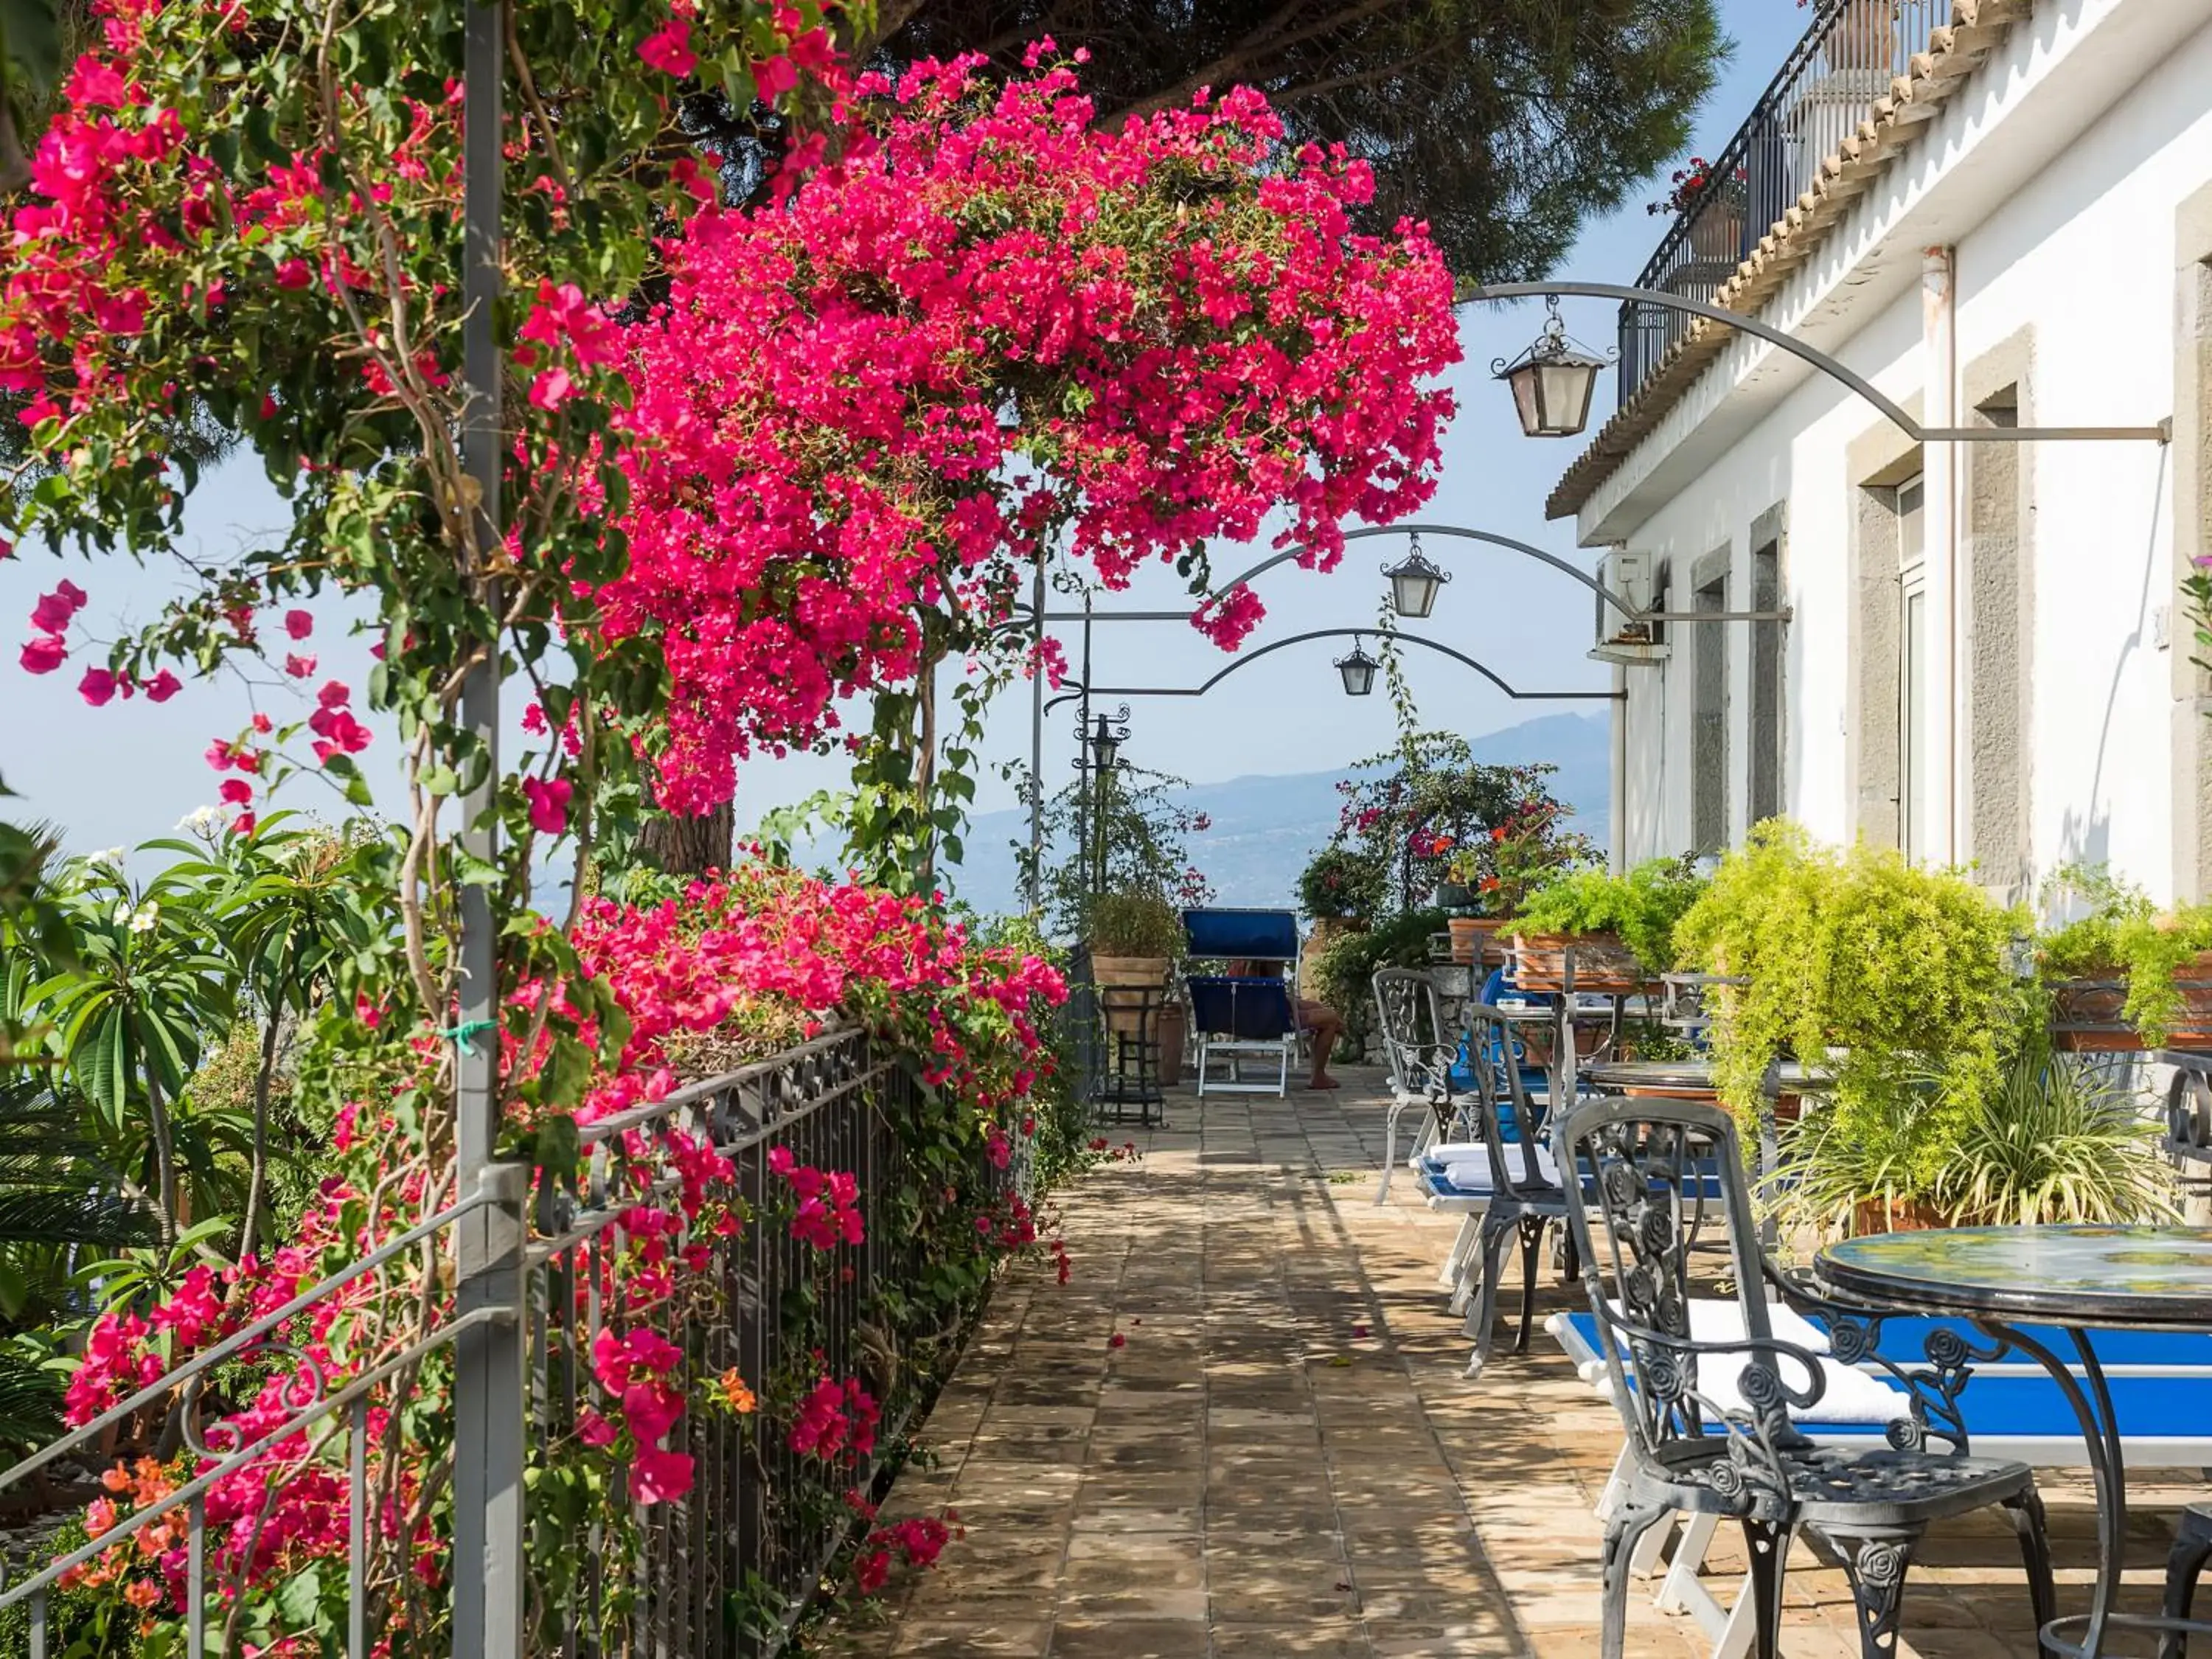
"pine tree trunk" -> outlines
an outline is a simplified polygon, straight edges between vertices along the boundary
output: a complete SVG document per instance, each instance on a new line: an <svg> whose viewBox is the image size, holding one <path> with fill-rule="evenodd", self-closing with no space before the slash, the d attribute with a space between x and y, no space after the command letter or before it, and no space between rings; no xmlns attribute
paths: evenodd
<svg viewBox="0 0 2212 1659"><path fill-rule="evenodd" d="M732 864L734 838L734 811L732 804L725 803L698 817L654 813L647 817L641 829L641 847L664 871L672 875L700 876L711 870L726 870Z"/></svg>

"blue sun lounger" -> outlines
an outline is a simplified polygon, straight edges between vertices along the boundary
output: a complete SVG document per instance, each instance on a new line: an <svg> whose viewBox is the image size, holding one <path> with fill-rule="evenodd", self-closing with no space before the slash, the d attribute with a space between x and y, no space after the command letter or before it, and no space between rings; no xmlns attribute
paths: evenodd
<svg viewBox="0 0 2212 1659"><path fill-rule="evenodd" d="M2212 1333L2094 1332L2090 1339L2108 1382L2126 1460L2130 1467L2212 1468ZM2052 1377L2033 1359L2010 1356L1976 1366L1959 1400L1974 1454L2059 1468L2086 1464L2087 1450L2075 1415ZM1838 1444L1881 1443L1891 1421L1911 1414L1910 1397L1871 1361L1855 1368L1823 1358L1824 1395L1810 1413L1792 1414L1800 1431L1816 1442ZM1731 1607L1723 1607L1698 1575L1719 1516L1691 1516L1655 1600L1661 1609L1696 1617L1714 1643L1714 1659L1737 1659L1749 1649L1752 1634L1747 1580ZM1585 1311L1553 1315L1546 1324L1586 1381L1609 1400L1612 1387L1597 1335L1595 1315ZM1895 1316L1881 1321L1882 1346L1894 1355L1918 1355L1933 1333L1948 1328L1978 1346L1988 1342L1965 1321ZM1820 1355L1829 1348L1822 1325L1778 1305L1769 1308L1777 1337ZM1655 1569L1671 1528L1659 1525L1640 1540L1631 1568L1646 1577ZM2071 1338L2057 1328L2028 1325L2022 1334L2056 1353L2071 1352ZM1692 1304L1691 1319L1734 1317L1735 1303ZM1623 1477L1619 1463L1597 1506L1602 1516L1616 1504ZM1724 1376L1709 1391L1724 1406L1731 1386Z"/></svg>
<svg viewBox="0 0 2212 1659"><path fill-rule="evenodd" d="M1298 1031L1290 972L1299 951L1297 919L1288 911L1231 908L1195 908L1182 912L1189 958L1276 966L1281 972L1272 975L1190 975L1185 981L1197 1042L1197 1092L1201 1099L1212 1092L1258 1092L1285 1097ZM1245 1066L1258 1060L1264 1080L1246 1080Z"/></svg>

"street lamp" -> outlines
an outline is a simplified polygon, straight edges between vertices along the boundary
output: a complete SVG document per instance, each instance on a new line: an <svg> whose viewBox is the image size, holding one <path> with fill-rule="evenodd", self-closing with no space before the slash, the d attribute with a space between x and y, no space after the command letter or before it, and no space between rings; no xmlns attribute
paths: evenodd
<svg viewBox="0 0 2212 1659"><path fill-rule="evenodd" d="M1395 565L1384 566L1382 572L1391 585L1393 607L1398 616L1411 619L1425 619L1431 615L1441 586L1450 580L1450 574L1427 559L1421 548L1419 532L1413 532L1407 557Z"/></svg>
<svg viewBox="0 0 2212 1659"><path fill-rule="evenodd" d="M1364 696L1370 694L1378 662L1365 653L1359 642L1359 636L1355 633L1353 648L1348 655L1335 660L1334 665L1340 675L1346 694L1352 696Z"/></svg>
<svg viewBox="0 0 2212 1659"><path fill-rule="evenodd" d="M1099 772L1109 771L1115 763L1120 744L1128 736L1127 726L1110 723L1107 715L1101 712L1097 717L1095 726L1089 738L1093 766ZM1126 720L1126 710L1122 717Z"/></svg>
<svg viewBox="0 0 2212 1659"><path fill-rule="evenodd" d="M1576 349L1566 334L1554 299L1547 299L1547 317L1542 333L1517 359L1493 361L1493 377L1509 382L1524 434L1530 436L1566 437L1580 434L1586 424L1598 371L1608 366L1607 360Z"/></svg>

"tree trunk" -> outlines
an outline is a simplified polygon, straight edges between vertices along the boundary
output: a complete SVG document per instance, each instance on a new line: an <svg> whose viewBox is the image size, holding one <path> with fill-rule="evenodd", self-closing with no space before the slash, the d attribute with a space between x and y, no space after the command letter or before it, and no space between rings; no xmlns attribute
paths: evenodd
<svg viewBox="0 0 2212 1659"><path fill-rule="evenodd" d="M656 812L646 817L639 836L642 848L667 874L700 876L712 870L727 870L732 860L734 837L734 808L726 802L701 816L680 816Z"/></svg>

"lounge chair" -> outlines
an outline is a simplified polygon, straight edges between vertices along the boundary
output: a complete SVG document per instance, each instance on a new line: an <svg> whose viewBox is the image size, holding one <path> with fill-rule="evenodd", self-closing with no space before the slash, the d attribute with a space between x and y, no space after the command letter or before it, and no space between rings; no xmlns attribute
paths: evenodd
<svg viewBox="0 0 2212 1659"><path fill-rule="evenodd" d="M1194 975L1186 979L1197 1042L1197 1093L1201 1099L1212 1092L1272 1093L1285 1098L1298 1039L1291 971L1299 949L1296 917L1289 911L1236 908L1194 908L1182 913L1189 957L1279 966L1279 974L1262 976ZM1248 1080L1244 1068L1256 1061L1262 1080Z"/></svg>

